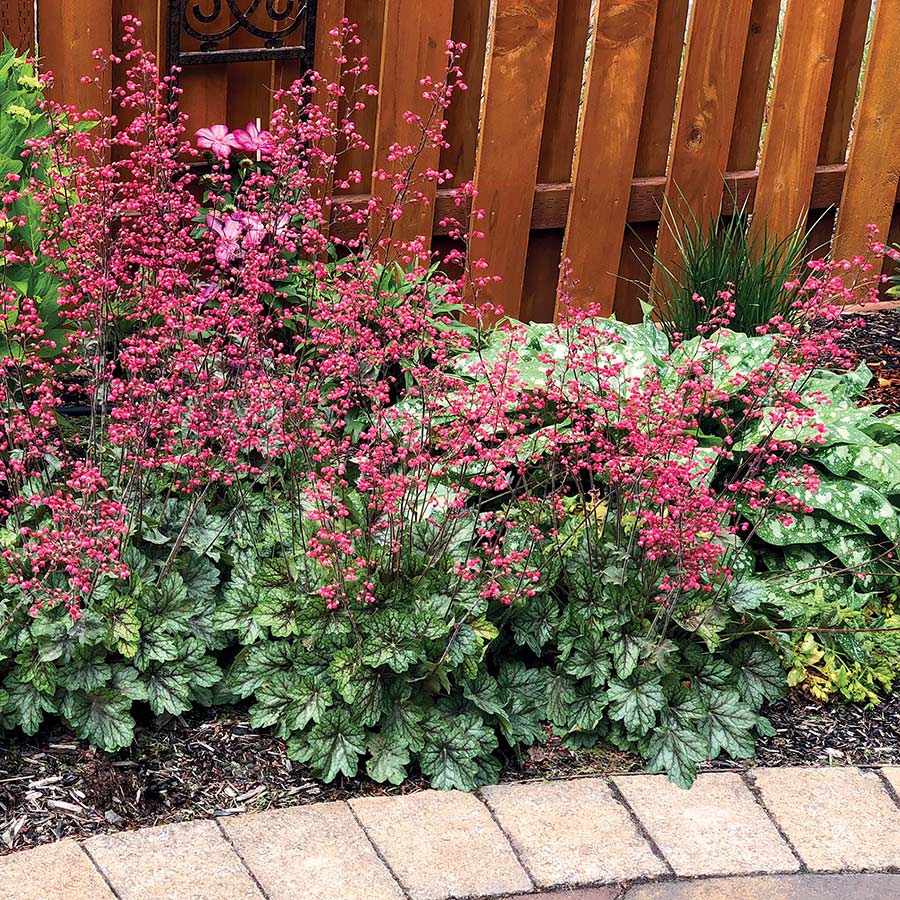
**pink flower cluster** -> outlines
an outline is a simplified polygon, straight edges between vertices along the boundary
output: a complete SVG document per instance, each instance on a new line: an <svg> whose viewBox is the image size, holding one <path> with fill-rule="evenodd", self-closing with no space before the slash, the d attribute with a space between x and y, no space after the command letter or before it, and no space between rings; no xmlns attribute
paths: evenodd
<svg viewBox="0 0 900 900"><path fill-rule="evenodd" d="M138 525L149 481L198 502L239 481L245 494L265 489L293 502L301 545L319 595L330 608L378 602L385 584L419 579L409 560L430 552L474 605L486 600L508 603L533 596L541 583L541 561L566 552L567 521L578 517L631 561L634 582L667 606L728 576L728 546L743 527L741 503L789 516L798 507L788 488L772 492L762 475L774 465L796 483L813 484L792 442L765 438L733 469L725 489L709 484L711 468L734 458L734 442L754 422L771 429L809 419L802 388L815 367L840 359L833 326L809 330L811 320L836 323L840 305L852 292L844 264L820 264L801 296L802 325L772 322L773 355L751 371L733 370L714 333L701 335L697 354L681 354L673 380L651 369L630 375L620 337L602 320L577 312L547 332L543 380L526 377L522 333L512 325L500 334L506 350L482 357L484 265L468 252L480 214L462 215L475 199L471 184L456 191L461 220L444 223L462 245L445 259L459 275L431 268L425 236L400 243L391 227L408 205L427 203L426 183L445 182L450 174L420 166L423 150L444 146L444 114L454 92L464 89L458 64L462 45L448 44L445 78L422 83L432 114L407 117L420 139L394 150L391 171L375 174L382 187L363 211L331 198L359 183L361 173L341 169L342 153L365 145L353 122L371 92L365 58L349 56L359 39L346 21L333 37L344 74L342 84L325 84L318 75L278 93L269 130L251 124L236 133L219 124L197 131L197 146L214 154L209 206L182 160L197 155L169 93L178 91L140 44L137 20L125 17L124 59L98 58L98 88L109 65L126 68L105 109L81 115L48 103L51 118L95 122L89 131L59 125L31 151L52 177L30 189L45 213L42 251L61 275L60 307L69 335L64 347L51 347L35 306L5 287L0 311L8 339L22 351L3 358L0 386L0 517L15 539L3 553L10 585L31 608L62 602L76 613L106 579L125 576L122 548ZM59 405L74 371L92 414L81 430L60 429ZM697 435L709 419L726 435L719 447L701 449ZM357 238L343 242L327 235L335 220L357 226ZM227 162L235 149L259 155L256 162L235 173Z"/></svg>

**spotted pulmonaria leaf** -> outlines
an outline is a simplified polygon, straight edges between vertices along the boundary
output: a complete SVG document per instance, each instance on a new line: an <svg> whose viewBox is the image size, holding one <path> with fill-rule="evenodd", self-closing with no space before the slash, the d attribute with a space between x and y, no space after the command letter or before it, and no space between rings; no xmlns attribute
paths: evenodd
<svg viewBox="0 0 900 900"><path fill-rule="evenodd" d="M811 507L826 512L834 518L852 525L860 532L869 532L872 525L876 525L892 540L900 539L900 520L896 511L890 501L882 494L871 486L851 480L841 480L823 477L817 489L812 491L800 490L795 491L798 498Z"/></svg>
<svg viewBox="0 0 900 900"><path fill-rule="evenodd" d="M864 445L840 444L825 449L814 455L816 460L834 474L843 477L855 471L863 480L889 492L893 492L900 488L900 446L895 444L881 445Z"/></svg>

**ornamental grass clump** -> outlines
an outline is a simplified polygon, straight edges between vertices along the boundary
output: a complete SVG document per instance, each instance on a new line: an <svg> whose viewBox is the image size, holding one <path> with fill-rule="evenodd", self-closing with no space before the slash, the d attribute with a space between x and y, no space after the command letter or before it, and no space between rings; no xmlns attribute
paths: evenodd
<svg viewBox="0 0 900 900"><path fill-rule="evenodd" d="M459 245L445 260L431 257L425 239L398 241L395 222L451 175L421 166L423 149L444 146L443 113L461 83L460 45L448 44L445 77L421 82L431 113L408 117L420 136L374 177L390 186L363 208L328 199L357 188L362 176L338 165L345 149L363 146L352 122L372 90L349 23L333 36L350 88L312 77L278 93L269 129L205 126L188 142L173 81L159 78L132 19L125 18L125 57L98 57L98 90L109 65L126 69L103 109L84 114L44 104L56 127L31 143L30 156L44 174L27 189L42 211L40 249L57 279L66 341L52 341L30 297L4 284L1 479L3 723L33 733L49 713L108 751L128 745L140 714L182 713L195 704L248 702L253 723L287 738L288 752L326 780L359 774L397 784L417 769L436 787L470 789L498 778L501 757L557 734L571 747L612 741L684 785L708 757L752 755L754 736L771 730L760 709L793 679L825 694L828 684L870 700L894 678L891 634L899 427L852 405L868 374L849 369L837 343L841 302L859 296L850 265L818 263L798 290L793 313L749 336L730 331L729 296L721 294L719 318L695 337L673 344L651 322L632 327L577 312L556 325L485 324L485 264L472 256L480 216L471 184L455 190L459 219L442 223ZM813 560L800 584L786 579L800 550ZM6 241L5 261L30 260L17 244ZM862 454L881 460L876 484ZM88 415L70 416L74 397ZM206 173L185 165L205 157ZM22 199L13 183L4 202Z"/></svg>

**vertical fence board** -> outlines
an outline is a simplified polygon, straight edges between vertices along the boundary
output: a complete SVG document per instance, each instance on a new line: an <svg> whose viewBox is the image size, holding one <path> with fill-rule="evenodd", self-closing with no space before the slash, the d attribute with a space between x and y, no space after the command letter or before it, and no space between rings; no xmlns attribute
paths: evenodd
<svg viewBox="0 0 900 900"><path fill-rule="evenodd" d="M593 26L592 45L583 110L580 118L563 255L570 261L575 280L568 290L569 301L582 308L594 303L599 304L603 315L609 315L613 309L616 285L651 55L656 13L656 0L616 0L598 6Z"/></svg>
<svg viewBox="0 0 900 900"><path fill-rule="evenodd" d="M368 70L360 79L361 83L378 84L382 47L385 0L345 0L345 16L358 27L359 45L347 49L349 58L368 58ZM351 172L358 172L361 176L359 191L364 193L370 189L374 155L372 145L374 141L378 103L377 98L365 97L366 108L353 114L352 118L358 132L368 144L368 148L356 148L342 155L337 170L338 177L346 177ZM344 79L344 86L349 92L356 81L348 75Z"/></svg>
<svg viewBox="0 0 900 900"><path fill-rule="evenodd" d="M313 64L316 71L324 79L324 87L317 90L316 101L324 107L330 99L327 89L327 85L338 84L341 78L341 66L338 55L339 51L333 44L339 39L333 36L330 32L340 29L345 11L345 0L318 0L316 16L316 39ZM332 195L334 171L326 177L325 173L320 174L323 184L317 190L319 199L329 203ZM335 140L324 141L321 149L328 155L334 155L338 150ZM336 126L343 112L339 104L330 117L330 121ZM324 229L328 229L329 223L325 222Z"/></svg>
<svg viewBox="0 0 900 900"><path fill-rule="evenodd" d="M741 74L744 48L748 32L751 0L694 0L683 67L682 82L670 152L663 210L656 250L658 263L654 268L653 280L654 290L659 286L659 265L669 266L676 257L676 242L673 228L681 217L692 214L701 224L718 211L722 197Z"/></svg>
<svg viewBox="0 0 900 900"><path fill-rule="evenodd" d="M517 316L520 310L530 225L538 167L542 124L544 119L558 0L497 0L489 51L481 114L480 139L476 158L475 183L478 194L475 204L486 211L486 217L478 226L486 237L475 244L475 253L489 260L489 274L501 276L501 281L485 291L484 298L501 306L508 315Z"/></svg>
<svg viewBox="0 0 900 900"><path fill-rule="evenodd" d="M38 9L38 52L47 62L54 75L54 83L49 95L55 99L72 104L81 109L96 108L102 99L95 86L80 84L80 78L85 75L93 75L94 63L91 53L100 46L111 51L113 39L113 17L112 0L94 0L88 5L82 0L42 0Z"/></svg>
<svg viewBox="0 0 900 900"><path fill-rule="evenodd" d="M685 31L690 0L659 0L653 46L635 168L637 177L665 175L670 145L681 64L685 43Z"/></svg>
<svg viewBox="0 0 900 900"><path fill-rule="evenodd" d="M864 54L872 0L844 0L844 6L835 56L835 60L818 159L820 165L845 163L848 139L859 86L859 77Z"/></svg>
<svg viewBox="0 0 900 900"><path fill-rule="evenodd" d="M34 3L30 0L5 0L0 6L0 34L5 35L12 45L22 52L34 50L35 23L34 10Z"/></svg>
<svg viewBox="0 0 900 900"><path fill-rule="evenodd" d="M664 176L666 171L682 57L684 49L688 7L688 0L658 0L655 32L636 160L634 170L635 177ZM646 288L652 263L652 251L656 242L658 227L656 222L642 222L626 227L618 272L614 309L615 315L624 321L639 321L642 315L640 302L646 298Z"/></svg>
<svg viewBox="0 0 900 900"><path fill-rule="evenodd" d="M780 14L781 0L753 0L750 17L750 25L744 55L740 85L728 163L728 171L746 171L756 169L760 145L760 139L769 85L769 74L771 70Z"/></svg>
<svg viewBox="0 0 900 900"><path fill-rule="evenodd" d="M419 79L427 74L436 82L442 79L446 64L446 43L451 35L453 0L386 0L379 85L379 98L374 147L373 170L396 171L396 164L389 159L393 145L412 146L419 144L420 130L404 120L404 114L411 110L426 120L431 112L431 104L423 99ZM392 241L409 241L420 235L424 235L430 247L436 183L417 183L416 189L428 197L430 203L417 202L404 210L400 219L387 225ZM436 168L439 162L439 149L425 148L417 162L416 173ZM393 189L389 180L374 179L372 189L373 195L386 199L393 197ZM371 230L374 235L381 231L383 223L373 220Z"/></svg>
<svg viewBox="0 0 900 900"><path fill-rule="evenodd" d="M537 183L568 183L571 178L584 76L592 0L558 0L557 22L566 26L556 29L541 139ZM562 228L534 231L530 237L527 255L520 315L524 320L551 321L554 314L564 232Z"/></svg>
<svg viewBox="0 0 900 900"><path fill-rule="evenodd" d="M781 46L768 116L768 123L754 205L753 233L783 236L795 229L808 210L819 151L842 11L843 0L824 3L819 0L789 0L785 16Z"/></svg>
<svg viewBox="0 0 900 900"><path fill-rule="evenodd" d="M490 0L455 0L451 37L455 41L465 43L467 48L460 63L468 90L456 94L447 113L447 126L445 135L449 146L441 151L440 166L453 174L453 184L460 184L470 180L474 173L482 83L483 79L490 4Z"/></svg>
<svg viewBox="0 0 900 900"><path fill-rule="evenodd" d="M900 104L897 100L897 74L900 69L900 0L878 0L867 66L849 154L848 166L837 221L834 253L837 258L866 254L865 247L868 224L876 224L883 238L888 234L900 175Z"/></svg>

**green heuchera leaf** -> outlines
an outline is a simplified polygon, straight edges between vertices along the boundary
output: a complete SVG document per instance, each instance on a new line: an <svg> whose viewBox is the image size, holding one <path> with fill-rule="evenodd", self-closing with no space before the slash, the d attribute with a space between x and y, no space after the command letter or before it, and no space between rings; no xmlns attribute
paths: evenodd
<svg viewBox="0 0 900 900"><path fill-rule="evenodd" d="M377 782L398 785L403 783L407 776L406 768L410 762L410 753L408 747L401 744L393 743L382 735L372 735L367 743L370 756L366 764L367 775Z"/></svg>
<svg viewBox="0 0 900 900"><path fill-rule="evenodd" d="M505 662L499 670L497 681L500 692L505 699L504 708L505 714L500 720L500 729L509 743L514 746L520 743L528 745L539 739L542 733L541 722L545 713L547 700L547 681L545 669L528 668L521 662Z"/></svg>
<svg viewBox="0 0 900 900"><path fill-rule="evenodd" d="M134 721L130 714L131 699L109 689L104 689L92 693L77 691L68 694L64 700L60 711L80 736L90 741L108 752L113 752L128 746L132 743L134 736Z"/></svg>
<svg viewBox="0 0 900 900"><path fill-rule="evenodd" d="M495 781L499 766L491 756L498 743L495 733L480 717L472 713L448 716L439 711L429 716L425 729L426 742L419 755L420 768L429 779L431 786L437 789L471 791L482 785Z"/></svg>
<svg viewBox="0 0 900 900"><path fill-rule="evenodd" d="M670 716L664 715L661 723L651 734L647 748L646 758L649 771L656 773L665 772L671 781L680 787L689 788L696 778L697 766L707 758L707 741L693 729L684 726Z"/></svg>
<svg viewBox="0 0 900 900"><path fill-rule="evenodd" d="M539 656L558 624L558 607L556 601L547 594L540 594L534 597L515 602L512 609L511 622L512 635L518 644L526 646Z"/></svg>
<svg viewBox="0 0 900 900"><path fill-rule="evenodd" d="M421 639L413 625L410 615L393 609L386 609L375 612L366 623L367 632L364 645L363 663L375 667L387 665L396 673L404 673L421 658L422 652Z"/></svg>
<svg viewBox="0 0 900 900"><path fill-rule="evenodd" d="M330 783L339 773L351 778L357 775L359 758L365 753L365 728L356 722L347 707L335 706L327 710L308 733L293 736L288 745L288 755L302 762L308 762L319 777Z"/></svg>
<svg viewBox="0 0 900 900"><path fill-rule="evenodd" d="M731 653L729 659L735 671L736 682L741 695L757 710L766 702L778 699L784 692L786 687L785 674L779 656L772 647L760 640L742 642L737 645Z"/></svg>
<svg viewBox="0 0 900 900"><path fill-rule="evenodd" d="M44 713L53 713L57 712L53 697L39 691L33 684L21 682L16 677L6 679L5 686L8 696L5 711L22 730L26 734L31 735L36 733L42 722Z"/></svg>
<svg viewBox="0 0 900 900"><path fill-rule="evenodd" d="M656 722L658 712L666 706L666 698L659 681L635 673L626 680L611 680L607 690L610 717L614 720L622 722L627 730L638 735L646 734Z"/></svg>
<svg viewBox="0 0 900 900"><path fill-rule="evenodd" d="M745 759L754 755L754 741L751 732L757 722L757 716L737 691L731 690L709 692L705 698L705 717L700 730L707 742L707 756L712 759L724 751L735 759Z"/></svg>
<svg viewBox="0 0 900 900"><path fill-rule="evenodd" d="M251 725L255 728L275 726L275 734L284 739L293 731L305 728L311 722L319 722L332 701L332 691L323 679L315 680L292 673L281 671L276 673L256 690L256 703L250 709Z"/></svg>

